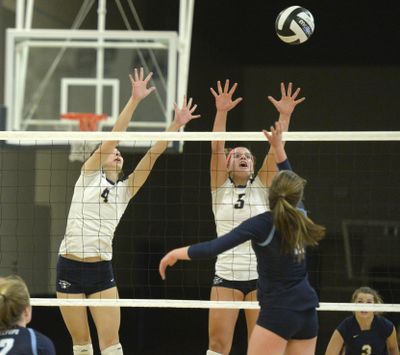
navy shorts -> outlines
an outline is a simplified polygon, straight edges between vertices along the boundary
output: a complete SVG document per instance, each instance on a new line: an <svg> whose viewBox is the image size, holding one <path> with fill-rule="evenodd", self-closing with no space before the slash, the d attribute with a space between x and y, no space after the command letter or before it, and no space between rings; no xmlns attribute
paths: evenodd
<svg viewBox="0 0 400 355"><path fill-rule="evenodd" d="M269 330L287 340L294 339L301 340L310 339L316 337L318 333L319 324L318 321L318 317L316 309L312 309L304 311L296 311L285 309L266 309L262 307L257 321L257 325Z"/></svg>
<svg viewBox="0 0 400 355"><path fill-rule="evenodd" d="M90 295L116 286L111 261L89 262L83 262L72 260L59 256L57 267L57 277L56 288L57 292L72 294L81 294Z"/></svg>
<svg viewBox="0 0 400 355"><path fill-rule="evenodd" d="M221 287L238 290L244 294L245 296L250 293L256 290L257 290L257 279L253 280L245 281L233 281L224 279L216 275L215 274L212 285L214 287Z"/></svg>

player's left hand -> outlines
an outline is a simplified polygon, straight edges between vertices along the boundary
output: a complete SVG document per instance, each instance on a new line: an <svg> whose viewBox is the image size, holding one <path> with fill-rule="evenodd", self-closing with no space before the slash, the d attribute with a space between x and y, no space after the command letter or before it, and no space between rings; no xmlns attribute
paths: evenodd
<svg viewBox="0 0 400 355"><path fill-rule="evenodd" d="M275 121L275 127L273 126L270 127L270 131L264 130L263 131L264 134L267 139L272 147L276 148L282 145L282 126L281 122L277 121L276 123Z"/></svg>
<svg viewBox="0 0 400 355"><path fill-rule="evenodd" d="M188 102L185 94L183 103L181 108L180 109L176 103L174 103L174 107L175 115L174 121L181 127L185 125L190 121L193 119L197 119L198 118L202 116L200 115L195 115L193 114L197 107L197 104L194 104L192 107L193 101L191 97Z"/></svg>
<svg viewBox="0 0 400 355"><path fill-rule="evenodd" d="M284 83L281 83L280 88L281 86L281 99L278 101L274 98L272 96L268 96L268 100L272 103L280 114L287 115L291 115L297 105L301 103L305 100L305 97L297 98L302 88L297 88L292 95L293 85L291 82L288 84L287 91Z"/></svg>
<svg viewBox="0 0 400 355"><path fill-rule="evenodd" d="M142 66L140 69L134 68L134 74L129 76L131 82L132 90L131 97L135 100L140 101L146 97L156 89L154 86L147 88L147 86L152 77L153 72L150 72L145 78L144 75L144 70Z"/></svg>

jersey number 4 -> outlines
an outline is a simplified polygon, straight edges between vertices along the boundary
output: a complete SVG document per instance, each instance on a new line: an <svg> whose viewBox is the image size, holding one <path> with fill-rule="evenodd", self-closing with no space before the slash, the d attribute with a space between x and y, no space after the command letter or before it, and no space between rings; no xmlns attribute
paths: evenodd
<svg viewBox="0 0 400 355"><path fill-rule="evenodd" d="M9 353L9 352L13 347L14 343L14 339L12 338L6 338L0 340L0 355L5 355Z"/></svg>
<svg viewBox="0 0 400 355"><path fill-rule="evenodd" d="M242 209L244 205L245 201L242 198L246 195L243 193L238 195L238 199L236 203L234 204L234 208L237 209Z"/></svg>

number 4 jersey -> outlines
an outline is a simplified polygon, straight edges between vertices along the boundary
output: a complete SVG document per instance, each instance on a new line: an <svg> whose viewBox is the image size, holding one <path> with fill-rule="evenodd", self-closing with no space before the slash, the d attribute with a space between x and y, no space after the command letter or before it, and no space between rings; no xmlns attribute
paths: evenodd
<svg viewBox="0 0 400 355"><path fill-rule="evenodd" d="M244 221L250 218L269 210L268 203L268 189L262 183L258 177L253 180L248 182L246 186L234 186L233 182L229 179L221 186L212 192L212 205L218 237L229 232ZM252 248L250 240L238 246L219 255L216 264L216 275L224 279L234 281L245 281L258 279L256 257Z"/></svg>
<svg viewBox="0 0 400 355"><path fill-rule="evenodd" d="M30 328L18 327L5 330L0 330L0 355L54 355L56 354L54 345L50 339L42 334Z"/></svg>

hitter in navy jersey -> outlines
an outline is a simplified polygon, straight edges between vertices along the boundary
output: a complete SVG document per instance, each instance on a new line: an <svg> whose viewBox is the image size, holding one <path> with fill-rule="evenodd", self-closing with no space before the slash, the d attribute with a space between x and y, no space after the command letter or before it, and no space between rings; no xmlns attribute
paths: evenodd
<svg viewBox="0 0 400 355"><path fill-rule="evenodd" d="M32 309L30 305L30 296L26 285L23 280L14 276L0 279L0 354L5 355L56 355L54 346L51 340L42 334L25 326L31 321Z"/></svg>
<svg viewBox="0 0 400 355"><path fill-rule="evenodd" d="M211 258L250 239L257 258L259 277L257 287L258 300L261 308L257 322L249 342L248 355L275 354L295 354L310 355L315 353L318 328L316 309L318 305L318 297L308 281L305 260L306 246L316 246L325 234L325 228L315 224L307 217L304 210L296 207L301 204L305 181L292 171L283 147L281 126L278 121L270 132L263 131L274 151L279 170L269 190L269 203L271 210L250 218L228 233L216 239L171 251L161 260L159 271L164 280L166 268L175 264L177 260L185 260Z"/></svg>
<svg viewBox="0 0 400 355"><path fill-rule="evenodd" d="M360 311L342 321L334 332L329 343L325 355L399 355L396 331L393 323L384 317L378 315L373 312ZM382 299L376 291L368 287L361 287L354 292L352 298L352 302L359 303L382 303Z"/></svg>

